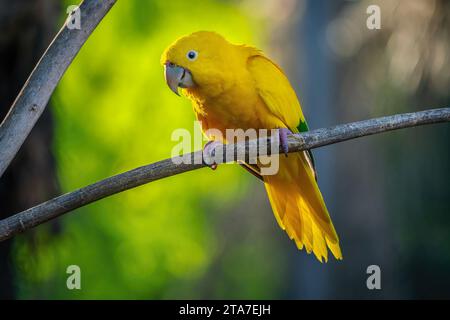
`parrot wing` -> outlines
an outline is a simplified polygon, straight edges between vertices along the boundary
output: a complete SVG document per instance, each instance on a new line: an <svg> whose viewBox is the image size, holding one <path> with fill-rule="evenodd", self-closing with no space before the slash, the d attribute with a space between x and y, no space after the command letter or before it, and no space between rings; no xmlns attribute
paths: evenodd
<svg viewBox="0 0 450 320"><path fill-rule="evenodd" d="M326 247L328 246L337 259L341 259L342 255L340 251L338 238L327 209L315 179L315 172L312 158L306 150L285 158L281 158L279 174L271 176L264 176L265 185L276 217L280 225L297 244L299 248L305 246L308 252L313 251L321 262L323 257L327 260L327 252ZM258 93L267 109L267 119L277 118L273 120L273 127L280 127L280 123L295 133L308 130L301 107L295 92L291 86L289 81L279 66L263 55L260 51L254 50L248 59L247 68L253 79Z"/></svg>
<svg viewBox="0 0 450 320"><path fill-rule="evenodd" d="M248 68L255 82L258 93L265 103L270 112L279 119L294 133L298 132L297 127L302 125L305 121L299 101L296 94L287 78L280 67L275 63L258 51L255 51L256 55L250 56L248 60Z"/></svg>
<svg viewBox="0 0 450 320"><path fill-rule="evenodd" d="M262 52L254 48L248 47L251 53L248 63L249 70L255 82L259 94L265 103L270 112L283 122L287 128L291 130L291 132L296 133L308 131L309 129L301 108L298 98L289 81L280 67L268 58L264 56ZM307 149L306 154L308 162L314 173L317 181L317 175L314 159L311 151Z"/></svg>

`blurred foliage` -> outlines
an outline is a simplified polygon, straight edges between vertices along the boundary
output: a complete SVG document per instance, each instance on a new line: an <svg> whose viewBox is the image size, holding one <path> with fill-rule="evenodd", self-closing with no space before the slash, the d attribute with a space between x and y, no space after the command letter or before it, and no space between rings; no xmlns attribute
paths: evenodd
<svg viewBox="0 0 450 320"><path fill-rule="evenodd" d="M178 37L199 30L215 30L234 42L254 43L256 35L246 14L234 3L223 1L198 1L195 5L183 0L135 1L118 1L84 46L63 78L53 99L56 128L54 149L57 159L59 179L64 192L70 191L111 175L169 157L175 142L170 141L173 129L186 128L192 132L194 116L189 102L174 95L166 86L160 61L161 52ZM222 166L213 175L210 170L204 169L158 181L95 203L61 218L62 232L56 237L50 236L46 226L39 227L34 245L22 239L16 242L16 256L19 296L25 298L196 298L205 297L198 283L207 272L219 251L216 233L211 223L215 216L232 210L234 203L248 195L250 176L235 166ZM231 294L238 298L274 297L276 284L267 278L275 266L270 263L256 271L253 265L261 265L267 253L263 242L256 249L243 245L240 249L232 250L224 259L224 271L210 297L220 297L224 294ZM80 265L82 275L82 290L69 291L66 287L66 267L72 264Z"/></svg>

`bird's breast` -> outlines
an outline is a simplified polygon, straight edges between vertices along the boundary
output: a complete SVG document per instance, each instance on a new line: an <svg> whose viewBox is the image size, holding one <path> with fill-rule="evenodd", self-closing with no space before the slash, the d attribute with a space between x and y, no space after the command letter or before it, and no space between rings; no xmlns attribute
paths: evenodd
<svg viewBox="0 0 450 320"><path fill-rule="evenodd" d="M202 122L202 127L204 131L211 129L219 129L224 136L226 129L241 129L246 130L251 128L256 129L265 128L261 111L264 108L261 106L262 102L256 90L250 87L246 87L245 84L237 85L217 96L209 98L194 100L194 109L198 120Z"/></svg>

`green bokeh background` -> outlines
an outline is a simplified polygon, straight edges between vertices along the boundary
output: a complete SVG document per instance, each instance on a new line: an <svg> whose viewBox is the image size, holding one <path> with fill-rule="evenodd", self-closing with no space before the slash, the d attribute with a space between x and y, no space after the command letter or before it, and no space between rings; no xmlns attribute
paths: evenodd
<svg viewBox="0 0 450 320"><path fill-rule="evenodd" d="M56 126L54 148L56 156L58 175L62 191L67 192L114 174L169 157L175 142L171 141L171 133L178 128L185 128L192 132L194 116L189 102L174 95L166 86L160 61L161 52L178 37L199 30L215 30L231 40L240 43L256 43L257 37L252 22L238 6L222 1L202 1L193 6L187 1L127 1L118 2L89 39L65 75L52 100ZM49 237L45 226L39 228L36 245L30 245L23 241L16 242L18 274L21 278L19 293L22 298L205 298L205 290L193 288L209 269L214 258L220 251L212 221L222 212L247 195L250 177L236 166L226 165L213 173L204 169L155 182L92 204L60 219L64 232L56 237ZM269 298L276 295L275 283L265 280L271 271L271 264L255 270L254 265L267 254L271 247L262 243L251 248L244 244L227 253L224 270L235 270L239 268L240 272L225 272L210 295L214 297L230 294L235 297ZM66 290L66 267L72 264L79 265L82 273L82 290Z"/></svg>

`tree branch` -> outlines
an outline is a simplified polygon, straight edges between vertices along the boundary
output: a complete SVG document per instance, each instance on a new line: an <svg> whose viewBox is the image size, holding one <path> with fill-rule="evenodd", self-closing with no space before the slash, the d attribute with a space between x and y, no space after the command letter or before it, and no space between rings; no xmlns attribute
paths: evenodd
<svg viewBox="0 0 450 320"><path fill-rule="evenodd" d="M84 0L79 7L81 20L81 29L70 29L67 25L67 21L63 26L43 55L28 79L12 106L9 112L3 121L0 126L0 178L9 165L44 110L52 94L64 73L84 43L102 19L116 2L116 0Z"/></svg>
<svg viewBox="0 0 450 320"><path fill-rule="evenodd" d="M204 167L204 164L175 164L181 157L164 160L113 176L72 192L67 193L0 221L0 242L15 235L73 210L114 194L157 180ZM296 135L290 135L288 139L289 145L289 152L293 152L315 148L360 137L408 127L444 122L450 122L450 108L442 108L412 113L401 114L345 124L332 127L319 129ZM269 141L265 139L251 140L247 144L241 143L227 145L227 149L231 147L235 155L244 150L248 156L249 145L262 144L268 145ZM191 159L202 159L202 150L189 154Z"/></svg>

